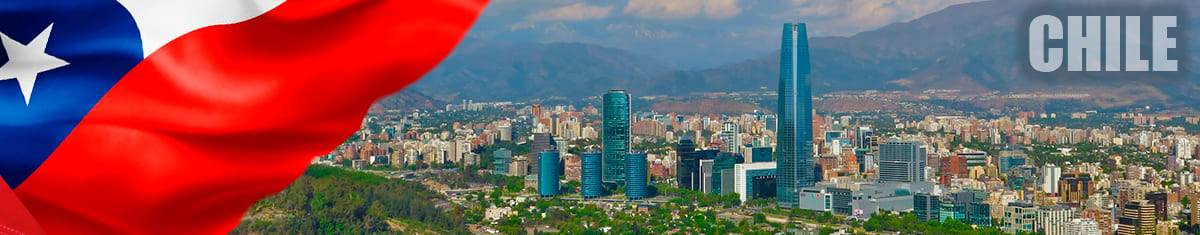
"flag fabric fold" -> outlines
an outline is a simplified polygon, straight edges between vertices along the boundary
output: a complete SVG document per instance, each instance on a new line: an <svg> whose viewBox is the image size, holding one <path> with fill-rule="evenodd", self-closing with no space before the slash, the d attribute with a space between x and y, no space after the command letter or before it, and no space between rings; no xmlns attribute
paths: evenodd
<svg viewBox="0 0 1200 235"><path fill-rule="evenodd" d="M341 0L289 0L260 15L241 22L203 27L183 34L151 52L108 90L44 161L13 191L45 231L51 234L204 234L227 233L241 221L246 209L262 197L282 190L305 170L312 157L327 153L355 132L371 103L416 81L450 53L487 3L483 0L430 0L406 1Z"/></svg>

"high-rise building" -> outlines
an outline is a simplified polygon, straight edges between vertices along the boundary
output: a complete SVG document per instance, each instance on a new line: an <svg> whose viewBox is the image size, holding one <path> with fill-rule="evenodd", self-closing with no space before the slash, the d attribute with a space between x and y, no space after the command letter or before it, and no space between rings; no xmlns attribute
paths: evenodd
<svg viewBox="0 0 1200 235"><path fill-rule="evenodd" d="M917 182L926 180L924 172L926 158L925 153L925 149L921 147L919 142L903 141L893 139L879 145L879 161L878 178L879 182Z"/></svg>
<svg viewBox="0 0 1200 235"><path fill-rule="evenodd" d="M1061 178L1062 170L1061 168L1052 164L1048 164L1043 167L1041 180L1042 184L1041 186L1043 191L1049 194L1059 194L1059 186L1058 182Z"/></svg>
<svg viewBox="0 0 1200 235"><path fill-rule="evenodd" d="M751 147L751 162L769 162L773 161L773 152L771 147Z"/></svg>
<svg viewBox="0 0 1200 235"><path fill-rule="evenodd" d="M511 124L505 123L500 125L497 128L499 132L499 137L500 141L512 141L512 135L513 133Z"/></svg>
<svg viewBox="0 0 1200 235"><path fill-rule="evenodd" d="M505 175L509 173L509 167L508 167L512 160L512 154L511 150L501 148L494 151L493 156L493 174L501 175Z"/></svg>
<svg viewBox="0 0 1200 235"><path fill-rule="evenodd" d="M626 174L624 178L626 182L625 192L627 199L634 200L647 198L650 196L648 190L648 171L646 157L646 153L628 153L625 158L626 162L624 169Z"/></svg>
<svg viewBox="0 0 1200 235"><path fill-rule="evenodd" d="M967 161L965 157L956 155L952 155L941 159L939 168L940 172L944 175L954 175L959 178L967 178Z"/></svg>
<svg viewBox="0 0 1200 235"><path fill-rule="evenodd" d="M623 90L611 90L603 95L603 125L602 140L604 159L604 180L620 184L624 184L625 170L624 168L626 155L629 151L631 142L630 123L631 114L630 105L631 99L630 95Z"/></svg>
<svg viewBox="0 0 1200 235"><path fill-rule="evenodd" d="M554 152L558 152L557 148L557 144L554 140L553 136L548 133L534 133L531 146L531 153ZM535 159L530 162L530 174L533 175L540 174L541 161Z"/></svg>
<svg viewBox="0 0 1200 235"><path fill-rule="evenodd" d="M1118 219L1117 235L1135 235L1154 234L1156 222L1155 217L1154 205L1144 200L1136 200L1125 204Z"/></svg>
<svg viewBox="0 0 1200 235"><path fill-rule="evenodd" d="M857 127L856 129L853 143L856 148L868 149L872 147L872 141L874 133L871 127L867 127Z"/></svg>
<svg viewBox="0 0 1200 235"><path fill-rule="evenodd" d="M1095 220L1091 219L1082 218L1073 219L1067 223L1066 230L1066 235L1101 235L1103 234L1099 228L1098 224Z"/></svg>
<svg viewBox="0 0 1200 235"><path fill-rule="evenodd" d="M778 156L777 201L779 206L789 208L800 206L801 188L812 186L816 183L814 171L813 140L812 101L810 75L810 61L807 38L806 25L802 23L785 23L783 27L780 61L780 77L778 89L778 120L776 138Z"/></svg>
<svg viewBox="0 0 1200 235"><path fill-rule="evenodd" d="M699 154L696 154L695 149L695 144L688 135L684 134L680 139L677 145L676 150L677 161L676 166L676 181L679 188L691 190L698 190L699 176Z"/></svg>
<svg viewBox="0 0 1200 235"><path fill-rule="evenodd" d="M601 153L591 152L589 153L583 153L581 161L581 196L585 198L593 198L603 196L603 187L602 182L603 176L602 172L603 160Z"/></svg>
<svg viewBox="0 0 1200 235"><path fill-rule="evenodd" d="M1039 207L1036 228L1046 235L1066 235L1066 225L1073 216L1075 211L1067 206L1065 205L1060 204L1056 205Z"/></svg>
<svg viewBox="0 0 1200 235"><path fill-rule="evenodd" d="M1061 178L1058 182L1058 189L1061 194L1060 198L1066 202L1084 202L1093 191L1095 187L1090 174L1079 172L1070 172L1061 175Z"/></svg>
<svg viewBox="0 0 1200 235"><path fill-rule="evenodd" d="M913 214L922 221L940 220L939 210L941 204L940 200L940 196L927 193L920 193L913 195L914 202L913 203Z"/></svg>
<svg viewBox="0 0 1200 235"><path fill-rule="evenodd" d="M739 137L740 131L740 127L737 123L730 121L724 121L721 125L721 129L719 133L716 134L717 140L725 144L725 151L730 152L737 153L741 153L742 143Z"/></svg>
<svg viewBox="0 0 1200 235"><path fill-rule="evenodd" d="M733 188L727 188L723 186L730 185L731 187L733 182L724 181L726 178L733 179L733 176L725 174L727 172L731 173L736 163L736 159L732 154L725 152L721 152L715 159L712 169L712 193L723 195L728 194L733 192Z"/></svg>
<svg viewBox="0 0 1200 235"><path fill-rule="evenodd" d="M558 177L560 169L558 164L559 160L559 156L558 152L542 152L538 154L540 159L538 161L543 166L539 169L538 176L538 191L540 196L545 197L550 197L559 195L559 184Z"/></svg>
<svg viewBox="0 0 1200 235"><path fill-rule="evenodd" d="M1157 192L1152 192L1146 193L1144 199L1154 206L1155 210L1155 214L1159 220L1166 220L1168 217L1168 211L1167 207L1168 201L1168 192L1159 191Z"/></svg>
<svg viewBox="0 0 1200 235"><path fill-rule="evenodd" d="M700 169L700 181L698 184L700 188L697 190L705 193L713 193L712 187L713 183L713 171L714 159L702 159L699 161Z"/></svg>
<svg viewBox="0 0 1200 235"><path fill-rule="evenodd" d="M768 114L763 116L763 121L765 124L765 129L773 131L777 131L777 119L775 115Z"/></svg>
<svg viewBox="0 0 1200 235"><path fill-rule="evenodd" d="M752 194L756 189L754 187L753 180L755 177L767 175L776 175L776 168L777 166L775 162L760 162L758 163L754 163L738 164L734 165L734 192L738 193L740 200L744 202L754 197Z"/></svg>

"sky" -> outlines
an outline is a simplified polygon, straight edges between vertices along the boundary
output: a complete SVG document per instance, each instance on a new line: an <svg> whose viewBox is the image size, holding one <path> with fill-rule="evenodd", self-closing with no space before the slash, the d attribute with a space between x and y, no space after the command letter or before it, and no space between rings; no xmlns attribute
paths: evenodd
<svg viewBox="0 0 1200 235"><path fill-rule="evenodd" d="M894 23L908 21L955 4L979 1L975 0L618 0L600 1L578 0L494 0L486 9L468 36L477 39L540 42L574 42L595 44L622 49L654 57L687 68L700 68L716 66L769 53L778 47L763 42L777 41L783 23L794 22L808 23L810 37L831 36L848 36ZM688 52L697 50L705 51L705 54Z"/></svg>

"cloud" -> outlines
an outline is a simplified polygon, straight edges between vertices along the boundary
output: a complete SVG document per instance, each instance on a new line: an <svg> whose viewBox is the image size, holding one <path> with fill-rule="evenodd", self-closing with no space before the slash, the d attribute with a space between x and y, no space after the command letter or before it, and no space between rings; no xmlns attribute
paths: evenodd
<svg viewBox="0 0 1200 235"><path fill-rule="evenodd" d="M528 16L527 19L533 21L560 20L567 20L576 21L583 20L600 19L608 17L613 7L611 6L591 6L581 2L579 3L552 9L536 12Z"/></svg>
<svg viewBox="0 0 1200 235"><path fill-rule="evenodd" d="M847 35L880 27L892 23L909 21L956 4L981 1L982 0L791 0L791 9L771 17L776 20L800 21L823 26L815 33L833 35Z"/></svg>
<svg viewBox="0 0 1200 235"><path fill-rule="evenodd" d="M738 0L630 0L622 12L643 18L656 19L684 19L693 18L702 15L710 19L726 19L736 16L743 11L738 5Z"/></svg>

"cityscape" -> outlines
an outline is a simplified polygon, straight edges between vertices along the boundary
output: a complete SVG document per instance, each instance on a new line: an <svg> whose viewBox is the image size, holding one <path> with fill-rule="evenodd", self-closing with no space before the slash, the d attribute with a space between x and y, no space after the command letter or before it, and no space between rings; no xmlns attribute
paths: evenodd
<svg viewBox="0 0 1200 235"><path fill-rule="evenodd" d="M1079 235L1086 234L1194 234L1198 216L1200 162L1194 155L1200 148L1200 116L1153 113L1149 107L1120 112L1064 112L999 109L983 111L956 110L934 102L939 94L955 92L934 90L906 98L874 91L813 96L806 24L783 24L778 90L759 90L738 96L760 97L776 109L724 113L636 111L637 102L655 102L656 96L638 96L622 89L597 90L595 96L579 100L476 102L468 100L431 110L374 110L364 121L361 129L330 154L315 158L309 172L292 186L342 173L349 179L391 182L402 189L426 192L409 209L429 207L444 215L398 219L365 219L364 231L398 231L406 233L538 234L544 233L695 234L1015 234ZM236 232L283 232L272 223L294 216L298 209L317 210L317 205L338 204L313 198L294 203L291 189L257 204ZM887 101L904 107L880 111L817 110L813 102L847 99ZM345 216L359 217L386 210L355 195L359 209L347 209ZM350 225L338 224L331 233L347 233Z"/></svg>

